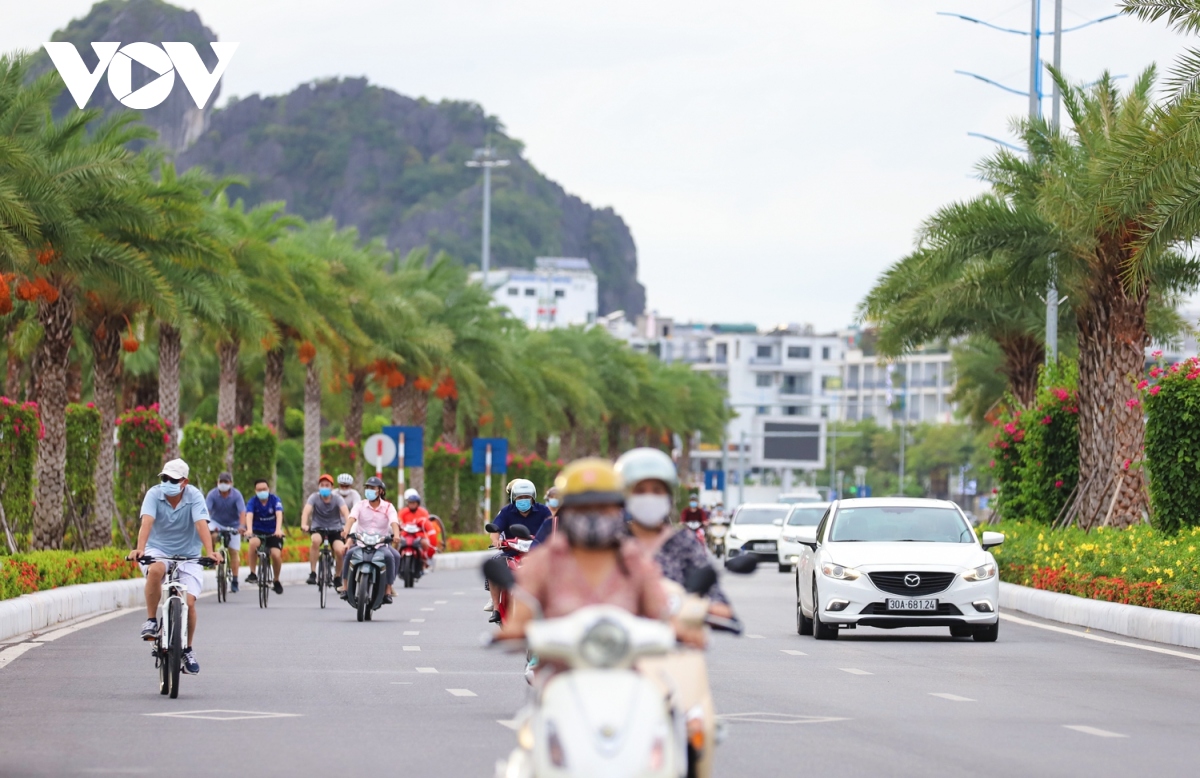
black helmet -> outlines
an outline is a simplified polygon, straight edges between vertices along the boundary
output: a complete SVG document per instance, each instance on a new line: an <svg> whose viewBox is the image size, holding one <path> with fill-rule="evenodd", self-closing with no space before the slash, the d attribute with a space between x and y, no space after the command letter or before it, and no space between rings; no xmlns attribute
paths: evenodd
<svg viewBox="0 0 1200 778"><path fill-rule="evenodd" d="M386 487L382 479L377 476L372 476L366 480L365 487L375 488L381 497L386 493Z"/></svg>

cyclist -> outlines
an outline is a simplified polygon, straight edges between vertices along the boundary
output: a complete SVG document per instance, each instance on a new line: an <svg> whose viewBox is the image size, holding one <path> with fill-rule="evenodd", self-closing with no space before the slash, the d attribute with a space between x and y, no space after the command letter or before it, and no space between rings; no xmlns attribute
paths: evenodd
<svg viewBox="0 0 1200 778"><path fill-rule="evenodd" d="M251 560L255 559L260 545L264 543L269 550L274 574L273 592L282 595L283 589L279 579L281 569L284 538L283 523L283 505L280 499L270 491L269 483L266 479L260 478L255 481L255 497L248 503L245 515L243 533L249 536L249 551ZM246 579L246 583L257 583L258 578L253 567Z"/></svg>
<svg viewBox="0 0 1200 778"><path fill-rule="evenodd" d="M306 582L311 585L316 585L316 566L323 540L329 540L335 559L334 589L341 590L341 577L339 573L345 546L343 540L343 531L349 516L349 510L343 498L333 491L334 480L331 475L321 474L318 483L318 491L310 496L302 510L301 519L301 530L306 533L311 531L310 574Z"/></svg>
<svg viewBox="0 0 1200 778"><path fill-rule="evenodd" d="M246 511L245 501L241 492L232 486L232 475L228 472L219 473L217 487L209 491L205 500L209 516L209 529L213 536L215 545L218 532L230 533L227 546L231 553L228 560L232 576L230 587L231 592L235 593L239 592L238 575L240 563L241 529L242 518Z"/></svg>
<svg viewBox="0 0 1200 778"><path fill-rule="evenodd" d="M160 483L147 490L141 509L141 521L136 548L128 557L134 561L143 557L198 556L202 548L205 556L217 563L219 558L214 551L208 525L209 517L204 495L195 487L188 483L189 467L181 458L166 463L159 475ZM200 669L194 653L194 637L197 620L196 600L202 592L201 568L196 562L182 562L177 568L180 579L187 591L188 611L188 648L183 657L183 672L197 675ZM161 598L162 581L166 573L165 562L155 562L142 568L146 578L145 595L148 617L141 630L142 640L154 641L158 633L157 609Z"/></svg>
<svg viewBox="0 0 1200 778"><path fill-rule="evenodd" d="M551 518L551 511L544 505L536 502L536 488L532 482L527 479L514 479L509 485L510 504L501 509L492 523L498 530L490 534L493 548L501 548L501 537L512 525L523 524L533 536L536 536L546 520ZM493 611L489 621L493 623L501 623L499 608L499 592L491 590L490 584L485 581L485 587L489 590L491 599L490 607L484 609Z"/></svg>
<svg viewBox="0 0 1200 778"><path fill-rule="evenodd" d="M348 510L352 510L355 504L363 498L354 487L354 477L348 473L343 473L337 476L338 489L337 494L342 497L346 504Z"/></svg>
<svg viewBox="0 0 1200 778"><path fill-rule="evenodd" d="M422 506L420 494L414 489L409 488L404 494L405 505L398 513L398 523L402 527L408 524L415 524L421 528L421 536L424 540L423 553L426 563L435 554L438 544L438 526L432 522L429 512Z"/></svg>
<svg viewBox="0 0 1200 778"><path fill-rule="evenodd" d="M394 538L399 535L398 515L394 506L385 500L386 488L382 480L373 475L365 483L363 499L356 503L354 508L350 513L350 534L360 531L383 535L391 534ZM386 559L387 593L384 601L391 604L394 594L393 584L397 574L399 559L399 553L389 545L384 547L387 553ZM343 577L349 578L350 553L344 556Z"/></svg>

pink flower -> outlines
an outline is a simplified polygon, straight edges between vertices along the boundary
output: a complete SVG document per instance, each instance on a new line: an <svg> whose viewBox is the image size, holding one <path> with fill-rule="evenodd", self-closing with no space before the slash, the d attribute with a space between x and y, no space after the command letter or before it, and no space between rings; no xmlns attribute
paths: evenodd
<svg viewBox="0 0 1200 778"><path fill-rule="evenodd" d="M1163 353L1161 350L1157 350L1153 352L1152 352L1151 356L1156 359L1161 357Z"/></svg>
<svg viewBox="0 0 1200 778"><path fill-rule="evenodd" d="M1157 395L1161 389L1161 385L1156 385L1150 389L1150 395Z"/></svg>
<svg viewBox="0 0 1200 778"><path fill-rule="evenodd" d="M994 468L996 464L994 459L992 460L991 460L989 465L990 467Z"/></svg>
<svg viewBox="0 0 1200 778"><path fill-rule="evenodd" d="M1055 488L1061 488L1064 482L1061 480L1056 480L1055 485L1054 483Z"/></svg>
<svg viewBox="0 0 1200 778"><path fill-rule="evenodd" d="M1140 401L1136 398L1131 398L1126 402L1127 407L1132 408L1140 404Z"/></svg>
<svg viewBox="0 0 1200 778"><path fill-rule="evenodd" d="M149 407L149 410L156 412L158 412L160 407L158 402L154 402L156 403L152 403Z"/></svg>
<svg viewBox="0 0 1200 778"><path fill-rule="evenodd" d="M1200 376L1200 370L1196 370L1188 373L1185 377L1188 380L1193 380Z"/></svg>
<svg viewBox="0 0 1200 778"><path fill-rule="evenodd" d="M1014 423L1010 422L1006 424L1005 423L1004 428L1005 432L1009 434L1014 434L1016 430L1016 426Z"/></svg>
<svg viewBox="0 0 1200 778"><path fill-rule="evenodd" d="M90 408L95 408L95 406L94 402L88 402L86 405L87 408L92 409Z"/></svg>
<svg viewBox="0 0 1200 778"><path fill-rule="evenodd" d="M1123 468L1124 470L1128 470L1131 464L1131 460L1130 459L1126 459L1123 464Z"/></svg>
<svg viewBox="0 0 1200 778"><path fill-rule="evenodd" d="M1061 401L1066 401L1069 397L1069 392L1065 389L1061 388L1057 388L1053 390L1057 398Z"/></svg>
<svg viewBox="0 0 1200 778"><path fill-rule="evenodd" d="M1048 415L1042 419L1041 424L1044 425L1048 425L1052 423L1052 417Z"/></svg>
<svg viewBox="0 0 1200 778"><path fill-rule="evenodd" d="M135 411L139 412L143 412L147 409L143 406L141 405L137 405L139 406L136 406Z"/></svg>
<svg viewBox="0 0 1200 778"><path fill-rule="evenodd" d="M1150 372L1151 377L1157 378L1163 374L1162 368L1156 367L1152 368Z"/></svg>
<svg viewBox="0 0 1200 778"><path fill-rule="evenodd" d="M1136 388L1140 391L1145 389L1149 384L1148 380L1144 379L1138 383Z"/></svg>

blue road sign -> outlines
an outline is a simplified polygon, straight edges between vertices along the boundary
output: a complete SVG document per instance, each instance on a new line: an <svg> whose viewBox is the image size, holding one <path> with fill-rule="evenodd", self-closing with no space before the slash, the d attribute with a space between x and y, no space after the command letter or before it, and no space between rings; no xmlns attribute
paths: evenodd
<svg viewBox="0 0 1200 778"><path fill-rule="evenodd" d="M399 443L399 437L402 432L405 437L404 464L405 468L423 467L424 445L424 428L419 426L389 426L383 427L382 433ZM391 461L384 464L385 467L397 467L398 454Z"/></svg>
<svg viewBox="0 0 1200 778"><path fill-rule="evenodd" d="M504 438L474 438L473 445L472 472L476 474L482 474L486 472L486 447L491 444L492 458L491 473L507 473L508 440Z"/></svg>
<svg viewBox="0 0 1200 778"><path fill-rule="evenodd" d="M705 490L723 491L725 487L725 472L722 470L708 470L703 472L704 478L704 486Z"/></svg>

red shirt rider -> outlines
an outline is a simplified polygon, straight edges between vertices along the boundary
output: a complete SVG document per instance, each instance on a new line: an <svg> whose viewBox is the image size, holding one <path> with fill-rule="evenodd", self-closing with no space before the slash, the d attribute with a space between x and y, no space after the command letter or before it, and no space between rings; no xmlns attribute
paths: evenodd
<svg viewBox="0 0 1200 778"><path fill-rule="evenodd" d="M416 491L411 489L405 492L405 506L398 511L399 524L402 528L406 525L414 524L421 528L420 534L423 540L423 553L426 560L431 559L436 552L439 540L438 533L438 525L429 518L430 514L420 503L420 496Z"/></svg>

